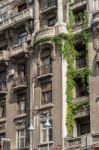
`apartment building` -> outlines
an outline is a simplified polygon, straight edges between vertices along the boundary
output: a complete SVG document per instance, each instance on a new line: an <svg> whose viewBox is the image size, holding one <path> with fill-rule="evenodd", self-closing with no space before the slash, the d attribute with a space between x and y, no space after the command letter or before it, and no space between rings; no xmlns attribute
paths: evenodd
<svg viewBox="0 0 99 150"><path fill-rule="evenodd" d="M63 147L64 143L64 138L66 134L65 121L66 116L65 115L66 107L65 100L65 79L66 81L65 75L66 63L59 57L56 49L54 44L52 43L51 38L58 34L58 33L65 32L66 28L65 24L66 20L66 2L63 0L0 0L0 149L5 150L25 149L24 150L32 149L46 150L48 145L48 136L49 138L49 144L50 150L59 148ZM51 125L49 129L49 137L47 134L47 129L45 126L46 119L48 119ZM34 125L34 130L31 132L29 129L30 125Z"/></svg>
<svg viewBox="0 0 99 150"><path fill-rule="evenodd" d="M74 34L83 30L82 25L82 17L81 13L82 15L86 9L88 13L88 26L87 30L88 34L88 49L85 49L83 42L78 43L80 42L78 40L76 44L75 42L76 49L80 55L79 56L75 61L76 63L75 67L79 70L83 70L86 66L87 65L89 65L90 73L91 71L89 78L89 92L87 92L87 88L83 89L82 87L80 78L75 79L75 86L73 92L73 101L78 103L78 105L81 101L83 103L87 103L88 105L78 109L75 114L74 117L74 130L72 138L67 136L65 139L65 148L68 150L81 150L79 149L88 150L98 150L99 148L99 123L98 119L99 107L99 93L98 88L99 82L98 65L99 39L99 1L97 0L74 0L70 2L69 6L72 11L74 16L75 16L75 23L73 29ZM86 62L86 55L82 55L85 50L88 55L88 58Z"/></svg>

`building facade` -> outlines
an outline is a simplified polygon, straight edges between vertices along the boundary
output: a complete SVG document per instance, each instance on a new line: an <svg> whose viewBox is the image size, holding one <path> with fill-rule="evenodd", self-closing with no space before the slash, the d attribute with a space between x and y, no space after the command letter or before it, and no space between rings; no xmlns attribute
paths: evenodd
<svg viewBox="0 0 99 150"><path fill-rule="evenodd" d="M81 14L83 14L85 10L86 11L88 12L88 26L87 30L88 36L88 49L85 49L83 42L78 43L80 42L78 40L75 44L79 54L80 54L78 58L75 60L76 64L76 69L81 70L82 70L88 65L90 70L89 81L89 92L86 91L87 88L83 89L83 85L81 83L79 78L75 80L75 84L73 92L73 101L78 103L87 103L87 105L79 108L76 112L74 116L74 128L73 137L69 137L67 136L65 140L65 146L67 150L74 150L79 149L77 150L83 149L98 150L99 148L99 126L98 115L99 107L98 102L99 104L98 97L99 94L98 89L98 79L99 81L98 72L98 60L99 40L99 1L97 0L89 1L91 0L74 0L70 2L69 6L72 11L74 16L75 16L74 33L80 32L83 30L82 25L82 21L83 19ZM86 63L86 56L82 54L85 50L88 55L87 56L88 58Z"/></svg>
<svg viewBox="0 0 99 150"><path fill-rule="evenodd" d="M35 149L46 150L48 145L48 137L49 139L49 144L50 150L57 148L61 148L64 144L64 138L66 134L65 127L65 113L66 109L65 92L65 74L66 64L61 58L57 52L54 44L52 43L51 38L61 32L65 31L66 27L65 25L66 19L66 3L62 0L0 0L0 149L4 150L11 149L9 150L22 149L26 150L31 149L31 150ZM49 136L48 136L47 129L44 124L46 123L47 116L51 125L49 128ZM29 130L30 125L34 125L34 130L32 131Z"/></svg>

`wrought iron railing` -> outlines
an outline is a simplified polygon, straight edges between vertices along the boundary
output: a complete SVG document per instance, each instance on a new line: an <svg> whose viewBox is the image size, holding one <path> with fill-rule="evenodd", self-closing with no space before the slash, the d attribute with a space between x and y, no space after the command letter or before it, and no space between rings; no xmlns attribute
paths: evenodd
<svg viewBox="0 0 99 150"><path fill-rule="evenodd" d="M43 65L45 66L41 66L37 68L38 72L38 76L45 75L49 73L52 73L52 65Z"/></svg>

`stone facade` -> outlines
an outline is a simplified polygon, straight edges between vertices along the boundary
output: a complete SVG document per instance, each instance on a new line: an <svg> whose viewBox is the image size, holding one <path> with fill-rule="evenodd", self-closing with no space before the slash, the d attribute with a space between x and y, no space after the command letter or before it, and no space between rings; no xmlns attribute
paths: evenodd
<svg viewBox="0 0 99 150"><path fill-rule="evenodd" d="M50 150L64 146L64 137L66 136L65 119L65 108L66 104L65 99L65 87L66 87L65 83L66 78L65 77L66 62L64 62L58 55L54 45L53 44L50 39L56 35L61 32L65 32L66 15L63 13L66 12L66 5L63 0L0 0L0 146L2 150L8 149L12 150L19 149L29 150L38 149L43 150L47 149L48 143L47 129L44 125L46 121L48 114L51 126L49 129L49 144ZM33 133L29 129L31 123L34 127Z"/></svg>

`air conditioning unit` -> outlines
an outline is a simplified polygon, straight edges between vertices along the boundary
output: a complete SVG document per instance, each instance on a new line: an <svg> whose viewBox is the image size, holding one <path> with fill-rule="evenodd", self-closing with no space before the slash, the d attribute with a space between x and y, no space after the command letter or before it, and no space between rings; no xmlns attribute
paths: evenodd
<svg viewBox="0 0 99 150"><path fill-rule="evenodd" d="M11 140L7 138L2 138L2 142L1 145L2 143L1 147L2 145L2 150L10 150L11 144Z"/></svg>

